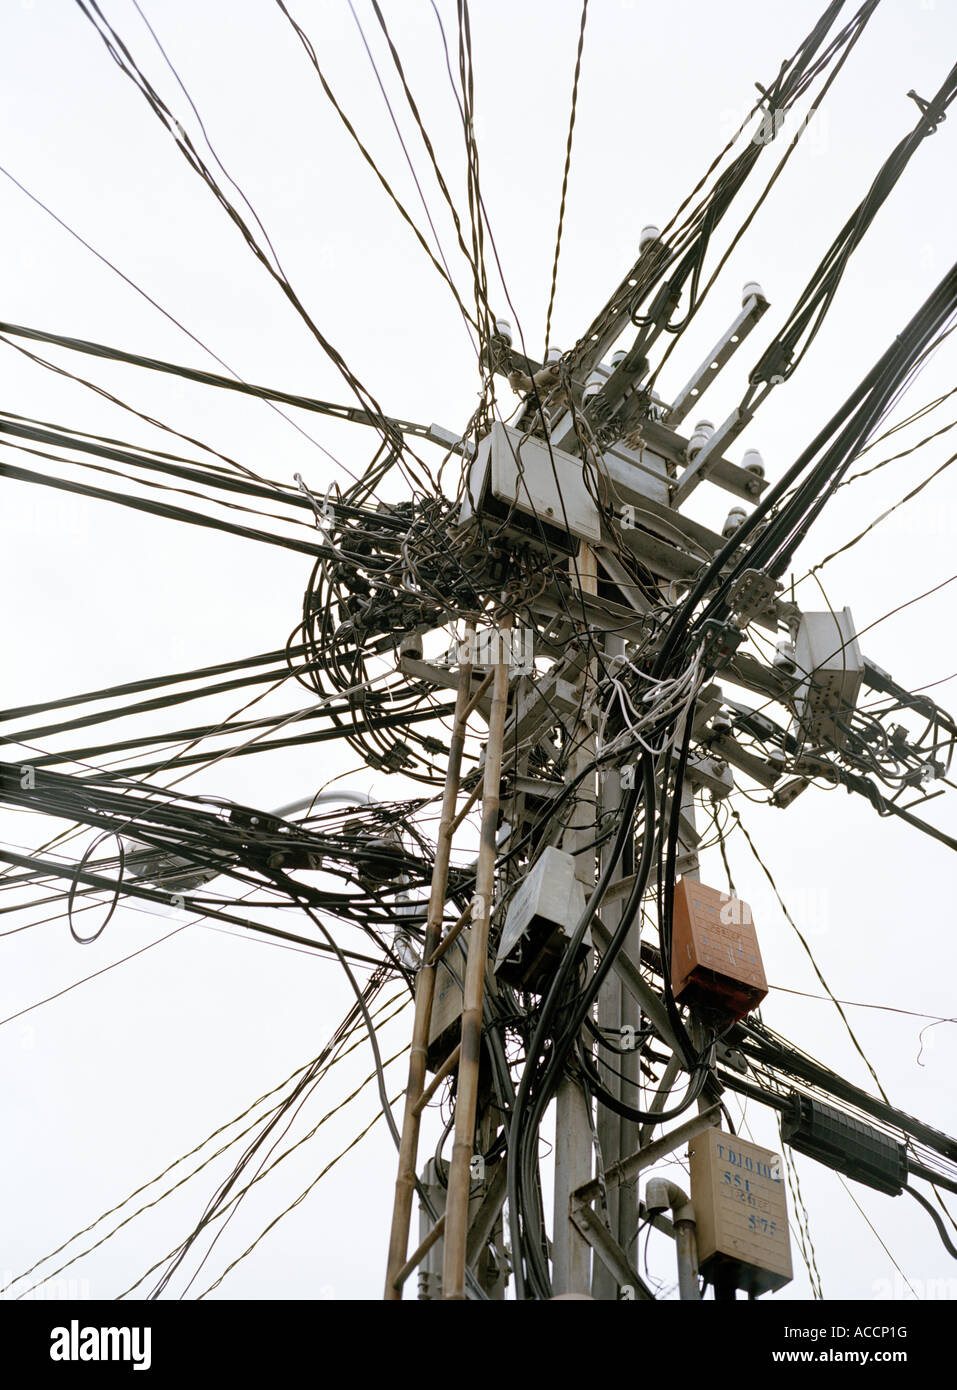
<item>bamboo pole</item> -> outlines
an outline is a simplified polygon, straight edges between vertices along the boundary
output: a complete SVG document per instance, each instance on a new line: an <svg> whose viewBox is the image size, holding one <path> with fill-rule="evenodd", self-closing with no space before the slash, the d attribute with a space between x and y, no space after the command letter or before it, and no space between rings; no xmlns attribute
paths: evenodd
<svg viewBox="0 0 957 1390"><path fill-rule="evenodd" d="M414 1190L421 1115L420 1101L425 1085L428 1036L434 995L436 966L431 960L441 937L446 897L452 838L458 795L467 719L473 705L470 693L472 665L469 659L461 668L430 890L429 906L422 953L422 964L416 977L414 1022L397 1173L384 1298L389 1301L402 1299L402 1284L399 1275L406 1263ZM474 627L467 627L467 643L472 638Z"/></svg>
<svg viewBox="0 0 957 1390"><path fill-rule="evenodd" d="M504 646L508 639L504 623L500 631L498 657L494 670L493 691L483 781L481 840L476 875L473 921L469 931L454 1135L447 1194L443 1274L443 1300L462 1300L465 1296L465 1275L471 1164L475 1131L481 1051L481 1026L496 853L496 834L499 805L504 732L508 695L508 668Z"/></svg>

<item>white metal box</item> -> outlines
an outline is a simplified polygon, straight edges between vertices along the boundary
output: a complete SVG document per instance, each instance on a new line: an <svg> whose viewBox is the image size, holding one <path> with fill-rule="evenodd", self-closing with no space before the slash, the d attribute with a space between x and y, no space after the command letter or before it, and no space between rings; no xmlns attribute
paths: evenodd
<svg viewBox="0 0 957 1390"><path fill-rule="evenodd" d="M585 907L585 886L575 877L575 862L573 856L550 845L545 848L512 899L508 909L496 959L495 971L505 982L532 987L560 951L577 924ZM590 944L590 937L586 934L583 944Z"/></svg>
<svg viewBox="0 0 957 1390"><path fill-rule="evenodd" d="M837 747L843 746L847 736L839 721L848 722L854 710L862 681L864 665L850 609L845 608L839 612L811 612L802 614L795 644L795 661L799 675L805 678L795 692L798 719L804 738L814 744L827 743Z"/></svg>
<svg viewBox="0 0 957 1390"><path fill-rule="evenodd" d="M714 1127L695 1137L689 1145L691 1198L695 1214L699 1263L705 1277L713 1277L718 1266L736 1275L736 1287L756 1295L782 1287L792 1279L792 1269L786 1196L781 1156Z"/></svg>
<svg viewBox="0 0 957 1390"><path fill-rule="evenodd" d="M529 437L496 421L487 436L481 441L469 474L460 519L463 523L476 513L506 521L530 537L573 551L581 539L597 545L601 538L600 513L585 483L581 460L538 438Z"/></svg>

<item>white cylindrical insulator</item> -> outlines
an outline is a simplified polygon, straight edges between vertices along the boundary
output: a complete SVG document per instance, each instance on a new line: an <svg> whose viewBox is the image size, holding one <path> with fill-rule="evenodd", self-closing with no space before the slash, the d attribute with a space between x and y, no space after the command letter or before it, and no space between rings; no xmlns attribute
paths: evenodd
<svg viewBox="0 0 957 1390"><path fill-rule="evenodd" d="M749 299L753 297L764 298L763 289L759 282L754 281L750 281L745 283L742 290L742 307L746 306Z"/></svg>
<svg viewBox="0 0 957 1390"><path fill-rule="evenodd" d="M744 508L738 507L734 507L729 512L722 529L722 536L727 539L734 535L744 523L747 518L747 513Z"/></svg>
<svg viewBox="0 0 957 1390"><path fill-rule="evenodd" d="M563 349L553 346L548 348L545 359L546 365L560 361L563 354Z"/></svg>
<svg viewBox="0 0 957 1390"><path fill-rule="evenodd" d="M584 388L582 398L583 402L587 402L599 393L602 388L607 377L607 373L595 370L590 373L587 379Z"/></svg>
<svg viewBox="0 0 957 1390"><path fill-rule="evenodd" d="M618 350L612 354L610 361L612 369L617 368L627 355L627 350L621 349L623 350Z"/></svg>
<svg viewBox="0 0 957 1390"><path fill-rule="evenodd" d="M761 478L765 477L765 467L762 455L757 449L748 449L744 454L742 458L741 467L747 471L752 473Z"/></svg>
<svg viewBox="0 0 957 1390"><path fill-rule="evenodd" d="M714 433L714 423L708 420L700 420L695 426L694 431L689 441L687 449L687 455L690 461L698 454Z"/></svg>
<svg viewBox="0 0 957 1390"><path fill-rule="evenodd" d="M513 342L513 332L511 323L505 319L496 319L495 324L495 336L502 338L511 346Z"/></svg>
<svg viewBox="0 0 957 1390"><path fill-rule="evenodd" d="M646 247L660 239L661 233L660 228L653 224L648 224L642 228L639 237L639 251L643 251Z"/></svg>
<svg viewBox="0 0 957 1390"><path fill-rule="evenodd" d="M794 644L785 638L777 643L772 665L774 669L786 675L795 675L797 670L796 653Z"/></svg>
<svg viewBox="0 0 957 1390"><path fill-rule="evenodd" d="M401 964L410 969L417 969L421 963L420 957L414 948L411 938L407 934L400 932L396 932L394 938L395 954Z"/></svg>

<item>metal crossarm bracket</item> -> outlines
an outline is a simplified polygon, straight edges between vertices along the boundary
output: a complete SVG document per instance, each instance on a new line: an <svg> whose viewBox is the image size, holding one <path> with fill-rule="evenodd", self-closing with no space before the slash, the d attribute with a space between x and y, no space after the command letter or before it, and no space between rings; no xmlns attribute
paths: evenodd
<svg viewBox="0 0 957 1390"><path fill-rule="evenodd" d="M750 333L769 306L769 301L762 295L756 294L749 296L741 312L679 393L666 419L670 428L676 428L696 404L744 339Z"/></svg>
<svg viewBox="0 0 957 1390"><path fill-rule="evenodd" d="M734 409L727 419L709 439L686 469L676 487L672 498L675 509L688 498L700 482L708 478L719 482L718 465L724 450L744 429L752 417L751 412L739 407ZM745 493L757 497L762 489L764 481L744 470L740 470L751 480L745 484Z"/></svg>

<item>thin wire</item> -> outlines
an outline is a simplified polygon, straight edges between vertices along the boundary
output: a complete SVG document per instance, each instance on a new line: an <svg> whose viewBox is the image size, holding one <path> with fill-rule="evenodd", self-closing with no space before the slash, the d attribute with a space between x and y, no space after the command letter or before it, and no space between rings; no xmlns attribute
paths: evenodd
<svg viewBox="0 0 957 1390"><path fill-rule="evenodd" d="M38 1008L63 996L78 987L102 975L158 946L194 923L183 923L163 936L143 947L98 970L66 987L0 1020L0 1027L17 1019ZM66 914L59 914L60 918Z"/></svg>
<svg viewBox="0 0 957 1390"><path fill-rule="evenodd" d="M547 361L552 315L555 298L568 184L577 107L579 83L587 14L588 0L583 0L576 58L572 88L571 107L559 211L557 232L551 282L551 287L546 319L543 361Z"/></svg>
<svg viewBox="0 0 957 1390"><path fill-rule="evenodd" d="M368 1124L344 1150L328 1163L311 1183L281 1212L275 1217L250 1246L232 1261L218 1278L199 1295L197 1301L201 1301L218 1286L235 1267L252 1252L261 1241L279 1222L305 1199L323 1177L365 1137L381 1117L383 1112L379 1111ZM389 1104L394 1105L399 1101L404 1093L404 1086L392 1099Z"/></svg>
<svg viewBox="0 0 957 1390"><path fill-rule="evenodd" d="M823 975L807 940L791 915L781 896L774 879L758 852L754 843L735 808L729 808L753 854L769 882L787 921L794 931L804 949L819 980L838 1011L853 1045L867 1067L876 1085L881 1096L887 1104L892 1105L887 1095L872 1064L860 1044L840 1004Z"/></svg>
<svg viewBox="0 0 957 1390"><path fill-rule="evenodd" d="M864 1210L841 1175L837 1174L838 1179L845 1191L848 1195L885 1252L915 1298L919 1300L919 1296L888 1248Z"/></svg>
<svg viewBox="0 0 957 1390"><path fill-rule="evenodd" d="M440 264L417 226L398 198L371 155L360 139L355 129L340 105L319 65L314 47L306 34L292 16L282 0L275 0L297 35L316 72L325 93L346 129L356 144L363 157L372 169L388 196L411 229L437 271L449 287L461 312L472 326L477 328L477 324L469 313L452 279L447 265Z"/></svg>
<svg viewBox="0 0 957 1390"><path fill-rule="evenodd" d="M314 1065L317 1058L299 1067L280 1083L259 1097L242 1112L220 1126L191 1149L171 1162L167 1167L47 1254L0 1289L1 1295L34 1272L42 1265L64 1251L76 1240L93 1230L102 1222L160 1181L182 1163L194 1156L233 1125L246 1118L263 1102L284 1089L297 1077ZM153 1208L195 1176L279 1108L278 1104L260 1116L159 1196L139 1207L93 1244L75 1255L17 1296L20 1300L99 1247L139 1215ZM360 1037L330 1060L322 1074L362 1044ZM378 1008L372 1016L377 1017L397 999L395 995ZM344 1038L345 1043L358 1029L358 1021ZM408 998L404 996L397 1013L407 1006ZM380 1026L394 1017L394 1013L381 1020Z"/></svg>
<svg viewBox="0 0 957 1390"><path fill-rule="evenodd" d="M884 511L855 536L812 567L808 573L812 576L833 559L847 551L863 539L883 521L921 492L940 474L957 460L957 452L955 452L919 484L898 501Z"/></svg>
<svg viewBox="0 0 957 1390"><path fill-rule="evenodd" d="M931 1020L935 1023L957 1023L957 1018L933 1015L925 1013L882 1004L864 1003L859 1001L835 1000L829 995L818 995L777 985L770 984L768 988L776 991L831 1003L836 1002L846 1006L865 1008L884 1011Z"/></svg>
<svg viewBox="0 0 957 1390"><path fill-rule="evenodd" d="M98 251L37 196L32 193L4 167L0 165L0 173L6 177L39 208L49 216L65 231L182 332L239 382L244 381L234 369L173 315L166 310L144 290L104 255ZM267 400L266 404L328 458L351 477L356 477L342 462L295 421L288 416L273 402Z"/></svg>

